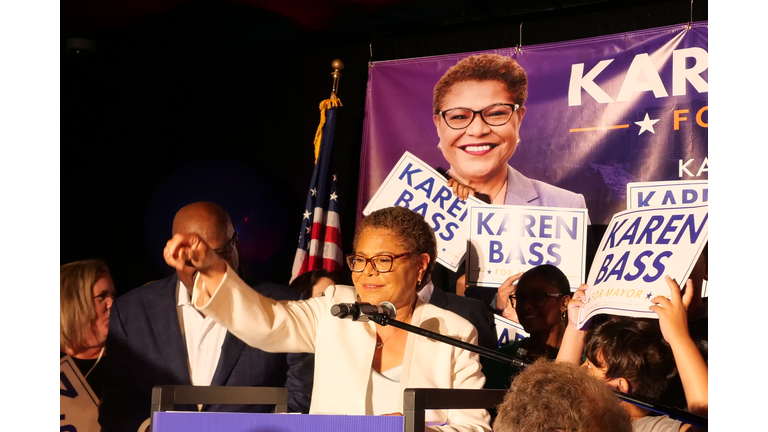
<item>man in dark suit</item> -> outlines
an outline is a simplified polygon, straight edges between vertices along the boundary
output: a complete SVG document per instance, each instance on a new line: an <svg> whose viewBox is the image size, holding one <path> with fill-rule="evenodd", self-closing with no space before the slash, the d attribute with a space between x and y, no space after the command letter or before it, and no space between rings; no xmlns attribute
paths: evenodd
<svg viewBox="0 0 768 432"><path fill-rule="evenodd" d="M313 370L303 359L309 354L268 353L248 346L225 329L194 309L190 302L195 269L188 267L174 275L135 289L116 300L110 313L105 362L104 396L100 409L99 421L103 432L118 431L135 432L149 418L152 387L159 385L189 385L287 387L289 392L288 412L309 412ZM216 203L199 202L185 206L177 213L173 223L173 233L197 233L237 270L239 266L237 236L227 212ZM178 410L192 411L255 412L272 412L272 405L205 405L201 407L179 405ZM299 293L278 285L263 282L254 288L261 293L278 300L297 300Z"/></svg>

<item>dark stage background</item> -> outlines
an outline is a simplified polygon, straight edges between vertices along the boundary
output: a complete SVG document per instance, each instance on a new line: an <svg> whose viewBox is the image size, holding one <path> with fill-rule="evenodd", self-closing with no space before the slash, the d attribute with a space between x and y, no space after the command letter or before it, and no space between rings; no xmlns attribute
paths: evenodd
<svg viewBox="0 0 768 432"><path fill-rule="evenodd" d="M170 273L161 256L176 210L189 202L204 200L218 201L228 209L240 236L244 256L253 277L288 284L313 162L312 142L319 120L318 103L330 96L332 59L339 58L345 62L338 94L344 105L340 111L335 144L344 253L350 252L353 232L368 62L518 46L522 21L522 46L589 37L708 19L707 1L525 1L499 5L478 2L370 0L277 2L256 0L230 1L167 0L146 4L128 0L99 3L86 0L65 0L61 5L61 263L93 257L104 258L112 270L119 294ZM96 43L96 51L66 49L69 38L86 38Z"/></svg>

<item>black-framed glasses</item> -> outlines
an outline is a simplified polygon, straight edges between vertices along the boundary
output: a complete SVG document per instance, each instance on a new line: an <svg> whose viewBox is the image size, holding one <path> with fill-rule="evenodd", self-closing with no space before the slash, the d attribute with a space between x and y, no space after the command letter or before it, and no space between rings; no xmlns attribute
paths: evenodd
<svg viewBox="0 0 768 432"><path fill-rule="evenodd" d="M531 305L535 307L540 307L544 305L549 298L558 298L564 296L564 294L560 293L535 292L531 294L513 294L509 295L510 302L519 301L519 305L523 305L530 300Z"/></svg>
<svg viewBox="0 0 768 432"><path fill-rule="evenodd" d="M237 240L238 238L236 230L230 239L224 244L218 247L213 249L214 253L220 256L225 258L231 254L234 250L236 246Z"/></svg>
<svg viewBox="0 0 768 432"><path fill-rule="evenodd" d="M511 118L513 113L520 108L520 104L498 103L489 106L477 111L467 108L459 107L441 111L439 113L443 118L448 126L453 129L458 130L466 128L471 124L474 119L475 115L479 114L484 122L491 126L501 126L507 123Z"/></svg>
<svg viewBox="0 0 768 432"><path fill-rule="evenodd" d="M362 272L365 268L368 262L370 262L373 269L380 273L390 272L392 268L395 259L404 257L413 253L411 251L396 255L387 255L389 254L376 255L369 258L366 258L360 255L355 254L351 254L346 257L346 260L352 272Z"/></svg>

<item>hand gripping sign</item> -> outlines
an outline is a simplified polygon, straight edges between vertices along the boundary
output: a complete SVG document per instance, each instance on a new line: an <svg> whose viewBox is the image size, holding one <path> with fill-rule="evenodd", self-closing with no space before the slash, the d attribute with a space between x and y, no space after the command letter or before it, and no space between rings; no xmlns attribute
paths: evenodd
<svg viewBox="0 0 768 432"><path fill-rule="evenodd" d="M510 276L543 264L556 265L568 278L573 291L585 280L587 218L587 208L571 208L481 204L470 209L469 248L466 271L468 284L489 287L498 287Z"/></svg>
<svg viewBox="0 0 768 432"><path fill-rule="evenodd" d="M589 273L586 306L580 310L579 327L583 328L589 318L599 313L636 317L657 318L657 314L650 310L651 299L659 295L669 296L670 291L663 277L668 274L681 285L688 278L708 238L708 205L691 206L645 207L621 212L614 215L601 242Z"/></svg>
<svg viewBox="0 0 768 432"><path fill-rule="evenodd" d="M410 153L406 151L379 188L363 211L364 216L385 207L400 206L410 209L422 215L434 230L437 242L437 261L452 271L457 271L466 251L467 239L468 217L470 206L484 203L471 196L464 202L454 195L445 178L434 169Z"/></svg>

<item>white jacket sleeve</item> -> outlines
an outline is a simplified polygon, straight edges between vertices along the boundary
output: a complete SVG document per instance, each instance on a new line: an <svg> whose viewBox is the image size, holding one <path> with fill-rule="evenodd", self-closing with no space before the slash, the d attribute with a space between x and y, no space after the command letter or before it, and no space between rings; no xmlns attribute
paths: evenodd
<svg viewBox="0 0 768 432"><path fill-rule="evenodd" d="M270 352L315 352L315 344L319 313L329 311L328 301L329 297L321 297L298 301L277 301L260 294L244 282L228 265L227 272L213 296L204 304L198 305L197 299L202 295L203 283L199 276L195 279L192 302L199 311L211 317L240 339L249 345Z"/></svg>

